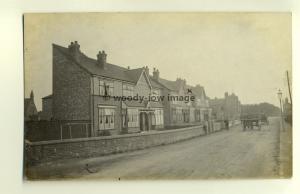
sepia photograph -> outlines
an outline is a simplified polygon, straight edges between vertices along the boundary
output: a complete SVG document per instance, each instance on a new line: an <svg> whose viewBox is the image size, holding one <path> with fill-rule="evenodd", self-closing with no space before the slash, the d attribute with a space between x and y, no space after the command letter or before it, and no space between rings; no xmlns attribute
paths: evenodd
<svg viewBox="0 0 300 194"><path fill-rule="evenodd" d="M43 180L168 180L249 179L289 179L293 176L292 151L293 96L292 75L292 14L288 12L151 12L105 12L85 13L27 13L23 14L24 96L24 124L23 177L24 181Z"/></svg>

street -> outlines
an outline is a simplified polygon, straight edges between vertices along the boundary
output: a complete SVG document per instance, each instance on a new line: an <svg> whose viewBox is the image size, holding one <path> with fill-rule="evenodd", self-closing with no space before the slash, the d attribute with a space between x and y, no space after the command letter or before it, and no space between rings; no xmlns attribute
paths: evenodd
<svg viewBox="0 0 300 194"><path fill-rule="evenodd" d="M220 179L241 178L278 178L279 127L280 129L279 118L270 118L270 122L269 126L263 125L260 131L255 129L243 131L240 125L234 127L227 131L225 130L208 135L199 137L169 145L155 147L143 150L95 158L66 160L53 163L45 164L29 168L29 173L31 178L46 179L50 178L54 179L59 178L102 179L122 180L133 179L212 179L216 178Z"/></svg>

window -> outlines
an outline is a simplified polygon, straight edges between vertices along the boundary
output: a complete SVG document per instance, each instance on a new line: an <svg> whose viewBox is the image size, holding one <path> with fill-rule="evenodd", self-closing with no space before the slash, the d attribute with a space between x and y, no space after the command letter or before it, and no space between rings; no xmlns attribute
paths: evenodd
<svg viewBox="0 0 300 194"><path fill-rule="evenodd" d="M183 118L184 123L185 122L189 122L189 115L190 117L189 109L184 109L182 110Z"/></svg>
<svg viewBox="0 0 300 194"><path fill-rule="evenodd" d="M102 96L112 96L114 92L114 85L113 81L103 80L99 80L99 94Z"/></svg>
<svg viewBox="0 0 300 194"><path fill-rule="evenodd" d="M195 111L195 117L196 121L200 122L201 120L200 111L201 110L197 109Z"/></svg>
<svg viewBox="0 0 300 194"><path fill-rule="evenodd" d="M115 109L113 108L108 108L100 107L98 111L99 113L99 130L112 129L114 129L115 117Z"/></svg>
<svg viewBox="0 0 300 194"><path fill-rule="evenodd" d="M123 108L122 111L122 116L123 128L127 128L127 120L126 122L127 116L127 109Z"/></svg>
<svg viewBox="0 0 300 194"><path fill-rule="evenodd" d="M194 108L190 108L190 122L194 122L195 120L195 109Z"/></svg>
<svg viewBox="0 0 300 194"><path fill-rule="evenodd" d="M156 109L154 113L155 115L155 121L156 125L163 125L163 110L161 109Z"/></svg>
<svg viewBox="0 0 300 194"><path fill-rule="evenodd" d="M133 96L133 86L128 84L123 84L123 96Z"/></svg>
<svg viewBox="0 0 300 194"><path fill-rule="evenodd" d="M180 107L176 107L176 121L182 121L183 119L183 109Z"/></svg>
<svg viewBox="0 0 300 194"><path fill-rule="evenodd" d="M176 122L176 108L172 108L172 121L175 122Z"/></svg>
<svg viewBox="0 0 300 194"><path fill-rule="evenodd" d="M128 109L127 110L127 115L128 127L137 127L139 126L138 119L138 109L134 109L130 108Z"/></svg>

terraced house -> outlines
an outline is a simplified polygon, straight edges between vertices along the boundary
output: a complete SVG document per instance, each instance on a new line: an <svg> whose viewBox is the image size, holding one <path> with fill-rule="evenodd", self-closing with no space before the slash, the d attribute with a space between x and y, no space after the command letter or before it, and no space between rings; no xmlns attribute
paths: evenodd
<svg viewBox="0 0 300 194"><path fill-rule="evenodd" d="M203 87L199 85L193 86L187 85L186 80L184 79L178 78L174 81L164 79L159 76L159 70L154 68L153 75L151 78L152 82L162 86L161 90L163 95L170 100L164 101L164 121L166 126L178 126L197 125L202 124L208 127L212 128L211 113L212 111L209 105L208 99L206 95ZM185 97L181 100L176 98Z"/></svg>
<svg viewBox="0 0 300 194"><path fill-rule="evenodd" d="M68 125L85 124L86 136L112 135L126 133L130 133L182 126L205 124L206 126L210 127L211 115L211 110L203 87L199 85L194 87L186 84L186 80L178 78L176 81L167 80L160 77L158 69L154 69L152 77L150 76L148 67L133 69L121 67L107 62L107 55L104 51L100 51L94 59L87 56L80 50L80 46L76 40L66 47L53 44L53 94L43 98L43 109L42 114L46 120L60 121ZM63 131L69 130L68 138L72 138L72 130L68 129L61 129L61 137L63 138Z"/></svg>
<svg viewBox="0 0 300 194"><path fill-rule="evenodd" d="M92 136L96 136L104 134L119 134L123 132L128 132L147 131L155 129L164 127L163 110L163 106L161 102L149 101L149 96L160 94L160 87L150 81L147 68L130 69L121 67L107 62L107 54L103 51L99 51L96 59L92 59L81 52L79 43L75 41L70 44L68 48L53 44L53 84L52 107L52 116L54 120L66 121L69 123L86 123L90 125L88 133ZM141 97L145 97L141 100L132 100L134 96ZM122 100L122 97L131 97L126 100Z"/></svg>

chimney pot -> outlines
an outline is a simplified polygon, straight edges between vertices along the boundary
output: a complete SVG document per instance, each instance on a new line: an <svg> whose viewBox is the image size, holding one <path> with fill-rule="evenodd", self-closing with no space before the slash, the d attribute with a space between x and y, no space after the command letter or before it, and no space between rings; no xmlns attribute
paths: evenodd
<svg viewBox="0 0 300 194"><path fill-rule="evenodd" d="M145 71L148 76L149 76L149 70L148 66L145 66Z"/></svg>
<svg viewBox="0 0 300 194"><path fill-rule="evenodd" d="M103 49L101 53L101 51L98 52L97 57L97 63L101 68L105 68L106 64L106 59L107 55Z"/></svg>
<svg viewBox="0 0 300 194"><path fill-rule="evenodd" d="M155 68L153 70L153 77L157 82L159 79L159 70Z"/></svg>
<svg viewBox="0 0 300 194"><path fill-rule="evenodd" d="M70 53L78 63L80 55L80 46L76 40L74 44L74 42L71 42L71 43L68 47Z"/></svg>

